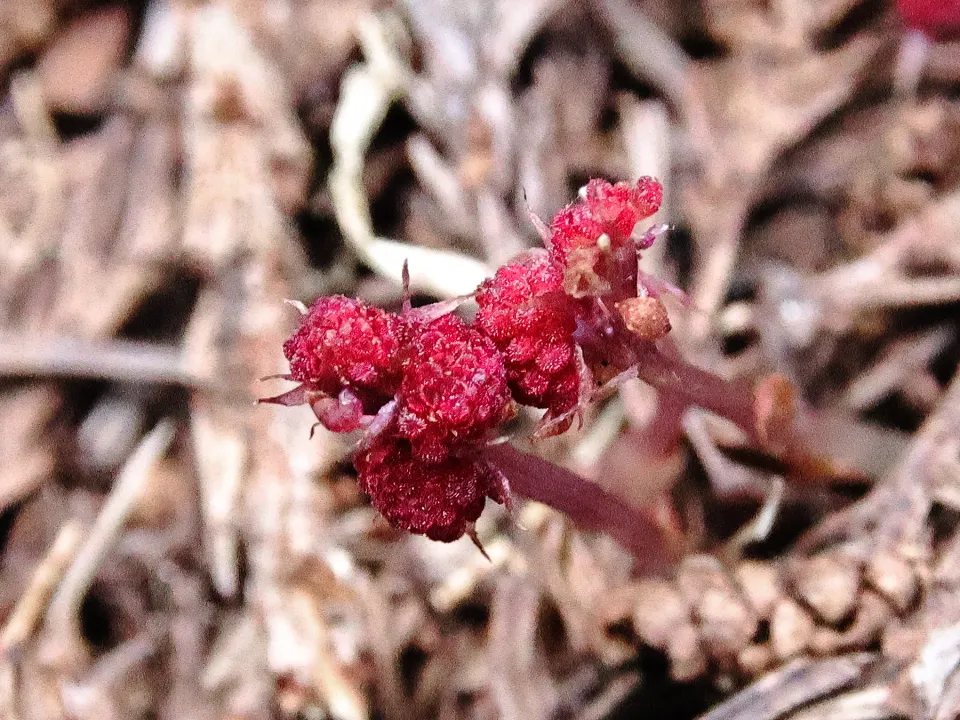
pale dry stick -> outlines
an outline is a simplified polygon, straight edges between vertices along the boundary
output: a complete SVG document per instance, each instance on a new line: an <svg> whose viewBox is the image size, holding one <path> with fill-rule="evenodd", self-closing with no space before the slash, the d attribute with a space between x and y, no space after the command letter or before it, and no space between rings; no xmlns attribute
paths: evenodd
<svg viewBox="0 0 960 720"><path fill-rule="evenodd" d="M128 518L139 502L147 485L153 477L152 469L166 452L174 438L175 426L171 420L164 420L157 424L143 439L122 469L85 542L66 573L50 603L43 632L42 658L50 665L77 666L86 655L82 642L79 624L79 608L99 569L119 539Z"/></svg>
<svg viewBox="0 0 960 720"><path fill-rule="evenodd" d="M407 156L414 171L421 183L434 198L447 220L458 233L466 234L470 232L471 211L469 205L469 199L460 184L455 167L448 163L424 134L416 134L408 139L406 143Z"/></svg>
<svg viewBox="0 0 960 720"><path fill-rule="evenodd" d="M953 340L955 332L949 327L941 325L922 333L912 334L893 343L884 352L881 357L855 379L844 392L840 404L843 409L856 411L867 409L898 388L914 376L918 368L926 367L932 359L945 350Z"/></svg>
<svg viewBox="0 0 960 720"><path fill-rule="evenodd" d="M389 20L371 15L358 27L367 62L351 68L345 73L339 102L331 124L330 139L334 157L333 167L328 180L336 217L346 240L361 259L379 274L396 282L400 281L404 262L409 261L411 286L443 298L454 297L472 292L491 273L484 263L457 253L413 246L375 236L368 201L362 180L364 157L391 104L400 96L405 85L405 74L391 47Z"/></svg>
<svg viewBox="0 0 960 720"><path fill-rule="evenodd" d="M78 520L71 520L62 526L57 535L53 544L34 572L27 589L19 600L0 633L0 653L6 653L19 647L33 634L41 619L56 585L61 579L68 566L74 559L83 537L81 525Z"/></svg>
<svg viewBox="0 0 960 720"><path fill-rule="evenodd" d="M742 558L747 547L752 544L765 541L772 531L783 504L786 488L785 480L779 476L772 476L766 496L760 509L753 518L740 528L723 546L722 557L731 565Z"/></svg>
<svg viewBox="0 0 960 720"><path fill-rule="evenodd" d="M484 59L489 60L498 79L508 79L513 77L524 57L524 51L535 36L557 11L565 5L565 0L529 0L522 3L506 2L494 3L500 16L489 44L485 44L481 50Z"/></svg>
<svg viewBox="0 0 960 720"><path fill-rule="evenodd" d="M10 81L10 101L23 138L0 146L0 159L6 172L10 167L23 169L28 176L27 187L19 187L19 192L32 192L31 209L28 219L15 229L7 222L0 220L0 259L6 263L8 274L3 291L10 293L11 281L29 269L38 265L49 255L59 236L65 205L65 181L56 131L45 105L41 90L34 74L24 71L13 74Z"/></svg>
<svg viewBox="0 0 960 720"><path fill-rule="evenodd" d="M575 469L585 474L595 467L605 452L619 435L627 416L622 400L618 396L612 398L577 442L571 453L571 460Z"/></svg>
<svg viewBox="0 0 960 720"><path fill-rule="evenodd" d="M954 300L958 291L956 276L928 279L907 279L902 274L902 268L912 257L930 262L950 260L949 248L954 247L956 238L960 231L960 192L952 192L937 200L916 218L905 222L884 236L876 249L863 257L820 274L811 279L808 290L809 295L828 302L842 310L857 309L871 309L880 304L908 304L926 302L942 302Z"/></svg>
<svg viewBox="0 0 960 720"><path fill-rule="evenodd" d="M0 716L12 720L20 720L21 716L17 708L18 702L17 694L18 690L18 669L16 664L10 657L0 656Z"/></svg>
<svg viewBox="0 0 960 720"><path fill-rule="evenodd" d="M860 295L853 300L855 309L859 312L868 312L884 308L950 304L960 301L960 276L910 279L895 276L886 279L881 283L864 286Z"/></svg>
<svg viewBox="0 0 960 720"><path fill-rule="evenodd" d="M699 720L775 720L810 702L838 691L856 681L868 666L878 658L869 652L851 655L822 660L798 659L779 670L768 675L703 715Z"/></svg>
<svg viewBox="0 0 960 720"><path fill-rule="evenodd" d="M791 716L792 720L882 720L901 716L891 701L891 690L888 684L875 685L829 699L802 710Z"/></svg>
<svg viewBox="0 0 960 720"><path fill-rule="evenodd" d="M690 99L689 82L693 61L677 43L654 22L630 3L620 0L597 0L594 4L600 16L613 35L615 47L619 55L633 72L662 91L675 109L689 122L688 116Z"/></svg>
<svg viewBox="0 0 960 720"><path fill-rule="evenodd" d="M57 132L47 108L42 89L35 73L27 69L14 74L10 81L10 95L14 112L19 125L28 136L42 147L51 151L59 145Z"/></svg>
<svg viewBox="0 0 960 720"><path fill-rule="evenodd" d="M488 649L490 673L489 681L491 694L499 717L508 720L550 716L555 700L555 690L542 668L538 668L538 658L535 654L538 610L541 602L541 593L537 585L520 576L505 575L498 582L491 605Z"/></svg>
<svg viewBox="0 0 960 720"><path fill-rule="evenodd" d="M667 108L663 102L656 100L641 101L629 95L620 97L617 105L621 119L620 128L632 177L653 176L659 180L663 189L663 199L657 213L644 222L657 226L672 217L670 205L672 199L671 186L671 156L673 133ZM665 243L657 242L644 252L643 259L644 268L653 275L661 275Z"/></svg>
<svg viewBox="0 0 960 720"><path fill-rule="evenodd" d="M701 312L690 319L688 334L692 344L702 348L712 335L712 321L722 305L739 255L742 231L763 180L778 155L808 135L816 125L847 100L880 44L874 38L855 38L840 49L826 54L809 52L799 56L786 56L779 62L759 64L751 61L751 52L737 52L700 78L705 90L725 99L710 105L714 127L723 128L725 137L716 145L723 150L706 155L703 169L689 189L687 208L697 246L697 259L691 295Z"/></svg>
<svg viewBox="0 0 960 720"><path fill-rule="evenodd" d="M187 26L189 5L172 0L155 0L147 5L138 43L135 51L134 64L144 69L155 78L162 80L169 80L176 77L183 70L188 58L187 39Z"/></svg>
<svg viewBox="0 0 960 720"><path fill-rule="evenodd" d="M909 669L909 677L915 693L926 711L926 716L939 719L941 715L939 711L950 683L960 665L960 622L945 626L935 627L930 630L925 643L920 650L916 660ZM953 713L947 717L956 717Z"/></svg>
<svg viewBox="0 0 960 720"><path fill-rule="evenodd" d="M0 331L0 377L60 377L108 380L117 382L173 384L200 389L207 384L204 379L188 370L177 347L114 339L97 341L65 336L26 335L9 331Z"/></svg>
<svg viewBox="0 0 960 720"><path fill-rule="evenodd" d="M135 672L144 672L144 664L161 649L165 631L159 622L154 622L131 639L124 642L98 659L84 677L75 682L64 683L61 690L64 705L69 717L88 718L96 715L98 710L106 704L113 705L115 694L123 689L123 681L130 680Z"/></svg>
<svg viewBox="0 0 960 720"><path fill-rule="evenodd" d="M5 512L32 493L54 474L56 460L54 451L46 437L45 429L57 414L59 407L58 393L48 385L39 382L19 389L0 394L0 457L17 458L17 462L0 464L0 512Z"/></svg>
<svg viewBox="0 0 960 720"><path fill-rule="evenodd" d="M709 477L713 491L721 497L734 497L744 495L756 497L765 497L770 490L771 474L741 465L726 457L716 445L707 426L708 413L695 408L689 408L684 414L682 423L685 434Z"/></svg>

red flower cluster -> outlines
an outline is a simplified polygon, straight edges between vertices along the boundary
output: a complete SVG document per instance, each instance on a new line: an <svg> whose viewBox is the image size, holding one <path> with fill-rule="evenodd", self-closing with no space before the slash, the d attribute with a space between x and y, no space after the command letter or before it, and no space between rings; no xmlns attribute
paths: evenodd
<svg viewBox="0 0 960 720"><path fill-rule="evenodd" d="M505 480L482 454L498 427L513 416L517 403L547 409L538 435L562 433L591 397L596 379L604 380L636 363L638 344L659 340L658 332L638 334L636 301L660 306L653 289L646 289L637 268L638 252L648 246L654 235L632 236L637 224L657 211L663 192L658 182L645 177L635 184L591 180L580 201L562 210L551 224L546 250L533 250L525 257L501 268L474 293L479 308L475 323L468 325L444 306L390 313L341 296L320 299L302 318L301 325L283 347L291 369L286 378L301 383L296 389L266 402L310 405L322 425L336 432L365 431L354 461L361 489L370 495L373 505L395 527L445 542L460 538L481 513L486 497L507 504L510 495ZM664 321L649 326L669 330L669 323Z"/></svg>

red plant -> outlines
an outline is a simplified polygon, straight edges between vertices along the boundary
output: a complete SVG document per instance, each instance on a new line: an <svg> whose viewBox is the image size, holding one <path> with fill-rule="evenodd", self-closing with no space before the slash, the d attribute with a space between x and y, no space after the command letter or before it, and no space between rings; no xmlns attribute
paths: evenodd
<svg viewBox="0 0 960 720"><path fill-rule="evenodd" d="M548 410L547 419L566 417L578 404L580 397L580 371L576 343L573 337L577 324L572 299L563 292L563 271L546 253L531 253L527 258L500 268L493 277L478 288L476 298L479 308L475 324L490 337L503 354L513 395L520 403Z"/></svg>
<svg viewBox="0 0 960 720"><path fill-rule="evenodd" d="M635 184L590 180L577 202L561 210L545 233L546 250L535 250L501 268L475 291L478 313L472 325L451 314L456 302L391 313L343 297L323 298L304 314L299 328L283 347L292 371L284 377L302 383L295 389L264 402L310 405L321 424L336 432L364 431L354 459L361 489L370 495L373 505L394 527L449 542L469 533L487 498L509 505L511 488L556 507L588 527L605 530L649 561L649 521L580 477L504 445L490 445L500 425L514 414L516 403L547 409L535 436L564 432L585 406L626 379L639 376L685 404L697 404L727 416L757 436L751 389L729 385L718 377L683 363L663 340L671 325L658 293L668 286L638 270L639 253L652 243L659 231L636 234L636 226L658 210L663 191L655 179L643 178Z"/></svg>
<svg viewBox="0 0 960 720"><path fill-rule="evenodd" d="M906 26L911 29L920 31L932 39L941 40L960 36L960 0L897 0L897 8Z"/></svg>
<svg viewBox="0 0 960 720"><path fill-rule="evenodd" d="M475 328L468 326L457 316L448 314L416 328L403 362L403 378L398 394L396 433L410 442L414 455L424 463L439 463L462 448L483 444L497 427L514 414L514 406L507 384L507 375L503 356L491 340Z"/></svg>

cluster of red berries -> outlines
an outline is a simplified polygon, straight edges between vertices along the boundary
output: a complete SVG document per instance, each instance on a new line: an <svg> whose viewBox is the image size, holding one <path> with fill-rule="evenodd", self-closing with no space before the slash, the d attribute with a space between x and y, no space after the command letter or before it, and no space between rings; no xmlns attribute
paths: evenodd
<svg viewBox="0 0 960 720"><path fill-rule="evenodd" d="M653 342L670 329L663 311L653 324L643 325L647 307L663 308L637 268L639 251L649 246L656 233L634 234L637 224L657 212L663 193L658 181L644 177L635 184L591 180L577 202L561 210L543 234L546 246L502 267L473 294L479 309L472 325L451 313L452 305L437 305L391 313L342 296L320 298L304 315L300 326L283 346L291 369L286 378L301 383L297 388L268 402L310 405L322 425L336 432L364 431L354 461L361 489L370 495L373 505L394 527L446 542L460 538L480 515L487 497L501 503L509 503L508 483L482 455L498 428L515 414L518 403L546 410L538 434L547 435L564 431L590 399L598 381L609 379L612 371L627 371L633 359L630 349L638 342Z"/></svg>

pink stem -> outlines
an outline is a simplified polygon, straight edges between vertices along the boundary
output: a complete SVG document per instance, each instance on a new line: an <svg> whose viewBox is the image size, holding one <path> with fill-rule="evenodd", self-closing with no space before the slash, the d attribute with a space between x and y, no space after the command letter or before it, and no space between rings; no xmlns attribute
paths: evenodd
<svg viewBox="0 0 960 720"><path fill-rule="evenodd" d="M651 571L667 567L672 561L662 530L641 511L636 510L579 475L536 456L524 453L507 444L487 447L484 452L485 457L506 477L512 491L530 499L543 503L567 515L582 529L606 533L634 555L641 571Z"/></svg>
<svg viewBox="0 0 960 720"><path fill-rule="evenodd" d="M665 395L684 400L689 405L700 407L728 419L738 425L752 437L756 436L757 426L752 387L742 382L733 382L689 364L680 358L665 353L650 343L638 343L635 348L639 378Z"/></svg>

